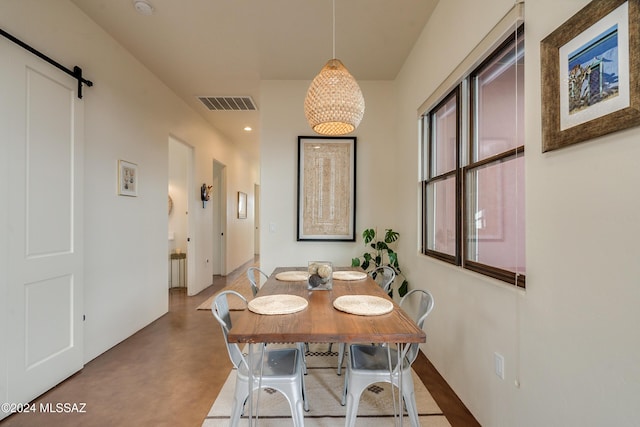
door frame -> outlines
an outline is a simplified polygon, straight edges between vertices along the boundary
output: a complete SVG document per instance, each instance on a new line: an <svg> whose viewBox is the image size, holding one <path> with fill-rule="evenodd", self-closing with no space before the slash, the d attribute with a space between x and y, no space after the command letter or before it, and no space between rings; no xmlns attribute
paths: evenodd
<svg viewBox="0 0 640 427"><path fill-rule="evenodd" d="M194 179L193 175L194 167L194 155L195 151L193 146L171 134L168 137L168 145L175 144L180 147L183 147L186 151L185 157L186 161L185 168L185 183L184 194L186 201L186 222L185 226L186 236L186 281L185 285L189 296L190 283L194 283L195 273L195 247L191 238L191 232L194 228L193 221L191 213L194 207L194 199L190 190L195 187L193 185ZM172 270L170 265L168 272ZM169 260L170 264L173 261ZM179 273L179 266L177 266L178 270ZM178 276L178 281L181 279ZM169 149L169 153L172 151Z"/></svg>

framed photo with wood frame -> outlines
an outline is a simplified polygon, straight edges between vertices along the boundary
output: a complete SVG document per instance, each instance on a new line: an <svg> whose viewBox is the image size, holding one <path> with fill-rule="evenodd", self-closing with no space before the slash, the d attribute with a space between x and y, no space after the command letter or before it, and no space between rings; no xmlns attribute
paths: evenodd
<svg viewBox="0 0 640 427"><path fill-rule="evenodd" d="M122 160L118 160L118 194L125 196L132 196L136 197L138 194L138 177L137 164Z"/></svg>
<svg viewBox="0 0 640 427"><path fill-rule="evenodd" d="M298 192L297 215L297 241L355 241L356 185L356 137L336 137L298 136Z"/></svg>
<svg viewBox="0 0 640 427"><path fill-rule="evenodd" d="M639 79L640 59L640 0L594 0L541 41L542 123L542 151L546 152L638 125L640 124L640 83Z"/></svg>

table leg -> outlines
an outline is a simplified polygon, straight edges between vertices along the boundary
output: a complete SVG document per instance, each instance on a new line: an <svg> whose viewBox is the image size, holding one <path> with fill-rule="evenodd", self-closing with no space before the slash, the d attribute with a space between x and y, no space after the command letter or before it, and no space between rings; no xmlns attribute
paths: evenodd
<svg viewBox="0 0 640 427"><path fill-rule="evenodd" d="M248 343L248 362L249 366L248 371L248 384L249 388L248 392L249 408L248 423L249 427L253 426L253 418L254 420L253 411L253 385L255 380L254 369L254 351L252 343ZM265 343L258 343L260 350L259 359L257 364L259 365L257 389L258 393L256 401L255 416L255 425L258 425L259 412L260 392L262 389L262 383L265 352Z"/></svg>
<svg viewBox="0 0 640 427"><path fill-rule="evenodd" d="M249 391L248 400L249 406L248 423L249 427L252 427L253 423L253 368L254 364L253 357L253 344L249 342L248 349L248 383Z"/></svg>
<svg viewBox="0 0 640 427"><path fill-rule="evenodd" d="M397 355L398 359L397 363L398 373L398 396L399 418L399 423L400 427L402 427L403 423L403 389L402 385L403 373L404 349L404 345L398 342L397 347Z"/></svg>
<svg viewBox="0 0 640 427"><path fill-rule="evenodd" d="M396 406L395 398L393 395L393 366L389 349L391 345L388 345L388 362L391 384L392 398L394 401L394 416L395 424L402 427L403 423L404 404L403 397L403 374L405 357L410 347L410 343L396 343L397 353L396 369L398 377L398 400ZM396 412L400 416L396 419Z"/></svg>

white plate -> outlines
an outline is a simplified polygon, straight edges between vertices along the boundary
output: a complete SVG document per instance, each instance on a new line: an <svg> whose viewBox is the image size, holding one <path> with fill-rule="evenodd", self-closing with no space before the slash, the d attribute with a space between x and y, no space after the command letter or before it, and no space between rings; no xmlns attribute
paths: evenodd
<svg viewBox="0 0 640 427"><path fill-rule="evenodd" d="M276 279L282 281L307 281L309 276L307 271L285 271L276 274Z"/></svg>
<svg viewBox="0 0 640 427"><path fill-rule="evenodd" d="M337 280L348 281L352 281L363 280L367 278L367 274L365 272L355 271L333 271L333 279Z"/></svg>
<svg viewBox="0 0 640 427"><path fill-rule="evenodd" d="M338 310L352 314L367 316L380 315L388 313L393 310L393 303L389 300L379 297L368 295L345 295L339 297L334 300L333 305Z"/></svg>
<svg viewBox="0 0 640 427"><path fill-rule="evenodd" d="M248 309L254 313L267 315L288 314L300 311L306 308L308 304L307 300L299 296L284 294L278 294L274 295L270 295L257 297L248 302Z"/></svg>

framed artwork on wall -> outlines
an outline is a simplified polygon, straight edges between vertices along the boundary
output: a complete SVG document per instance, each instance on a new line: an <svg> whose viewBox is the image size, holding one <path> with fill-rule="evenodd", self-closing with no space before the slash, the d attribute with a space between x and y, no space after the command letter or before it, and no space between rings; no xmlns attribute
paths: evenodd
<svg viewBox="0 0 640 427"><path fill-rule="evenodd" d="M246 219L247 217L247 194L243 192L238 192L238 206L237 217L240 219Z"/></svg>
<svg viewBox="0 0 640 427"><path fill-rule="evenodd" d="M298 192L297 215L297 241L355 241L356 150L356 137L335 137L301 136L298 139Z"/></svg>
<svg viewBox="0 0 640 427"><path fill-rule="evenodd" d="M137 197L138 193L138 175L137 164L122 160L118 160L118 195Z"/></svg>
<svg viewBox="0 0 640 427"><path fill-rule="evenodd" d="M542 123L542 152L550 151L634 126L640 125L640 24L637 18L640 13L640 0L594 0L541 41Z"/></svg>

